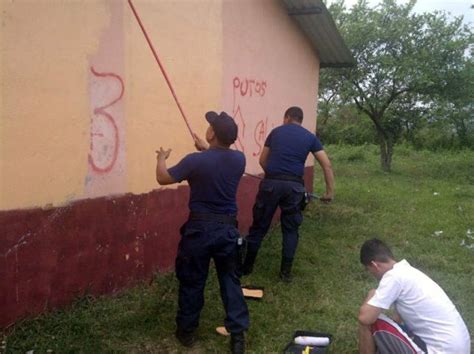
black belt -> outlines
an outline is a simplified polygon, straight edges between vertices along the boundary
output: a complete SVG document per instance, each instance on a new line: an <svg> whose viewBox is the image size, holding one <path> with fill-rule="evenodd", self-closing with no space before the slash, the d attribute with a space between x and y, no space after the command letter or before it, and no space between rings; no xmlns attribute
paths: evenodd
<svg viewBox="0 0 474 354"><path fill-rule="evenodd" d="M265 179L276 180L287 181L291 181L301 183L304 187L304 180L302 177L291 175L265 175Z"/></svg>
<svg viewBox="0 0 474 354"><path fill-rule="evenodd" d="M188 220L203 221L211 221L220 223L229 224L237 227L237 220L235 215L219 214L210 213L206 213L190 212Z"/></svg>

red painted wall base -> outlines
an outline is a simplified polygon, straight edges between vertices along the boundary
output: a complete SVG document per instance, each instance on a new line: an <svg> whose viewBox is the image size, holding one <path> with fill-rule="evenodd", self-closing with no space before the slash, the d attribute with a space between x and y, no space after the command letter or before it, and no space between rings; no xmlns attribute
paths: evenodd
<svg viewBox="0 0 474 354"><path fill-rule="evenodd" d="M189 191L187 185L175 189L161 189L140 195L127 195L78 201L63 207L48 209L13 210L0 212L0 328L5 328L21 318L37 315L45 311L66 305L76 298L86 295L110 294L152 277L153 273L173 270L179 238L179 228L187 219ZM252 209L259 183L258 179L246 176L241 181L238 194L239 214L239 226L242 232L246 232L252 220ZM313 167L307 167L305 175L306 187L312 191Z"/></svg>

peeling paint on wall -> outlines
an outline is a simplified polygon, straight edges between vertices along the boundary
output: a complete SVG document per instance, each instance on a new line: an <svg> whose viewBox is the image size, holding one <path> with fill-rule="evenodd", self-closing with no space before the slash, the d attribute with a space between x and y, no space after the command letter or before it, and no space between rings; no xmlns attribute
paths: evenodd
<svg viewBox="0 0 474 354"><path fill-rule="evenodd" d="M89 167L85 180L85 196L93 197L127 192L126 155L125 143L126 135L126 128L124 103L125 85L123 78L124 72L124 55L123 13L124 9L122 2L107 0L110 13L110 23L103 31L96 54L90 57L89 86L90 112L90 144L88 154Z"/></svg>

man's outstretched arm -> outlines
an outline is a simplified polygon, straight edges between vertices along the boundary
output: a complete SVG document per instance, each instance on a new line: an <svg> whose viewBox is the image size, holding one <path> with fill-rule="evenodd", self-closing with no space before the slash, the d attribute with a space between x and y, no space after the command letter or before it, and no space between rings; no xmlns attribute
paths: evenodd
<svg viewBox="0 0 474 354"><path fill-rule="evenodd" d="M321 200L326 201L331 201L334 196L334 176L331 163L325 151L321 150L314 153L316 159L321 167L323 171L326 186L326 190L325 194L321 198Z"/></svg>

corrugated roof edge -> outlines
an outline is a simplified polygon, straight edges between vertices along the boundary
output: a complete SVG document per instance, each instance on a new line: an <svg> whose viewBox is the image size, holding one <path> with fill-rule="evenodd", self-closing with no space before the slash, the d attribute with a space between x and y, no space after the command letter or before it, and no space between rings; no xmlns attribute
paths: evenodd
<svg viewBox="0 0 474 354"><path fill-rule="evenodd" d="M349 49L345 43L331 15L324 4L321 0L282 0L287 10L288 15L293 18L310 42L319 57L321 68L338 68L355 66L356 62Z"/></svg>

